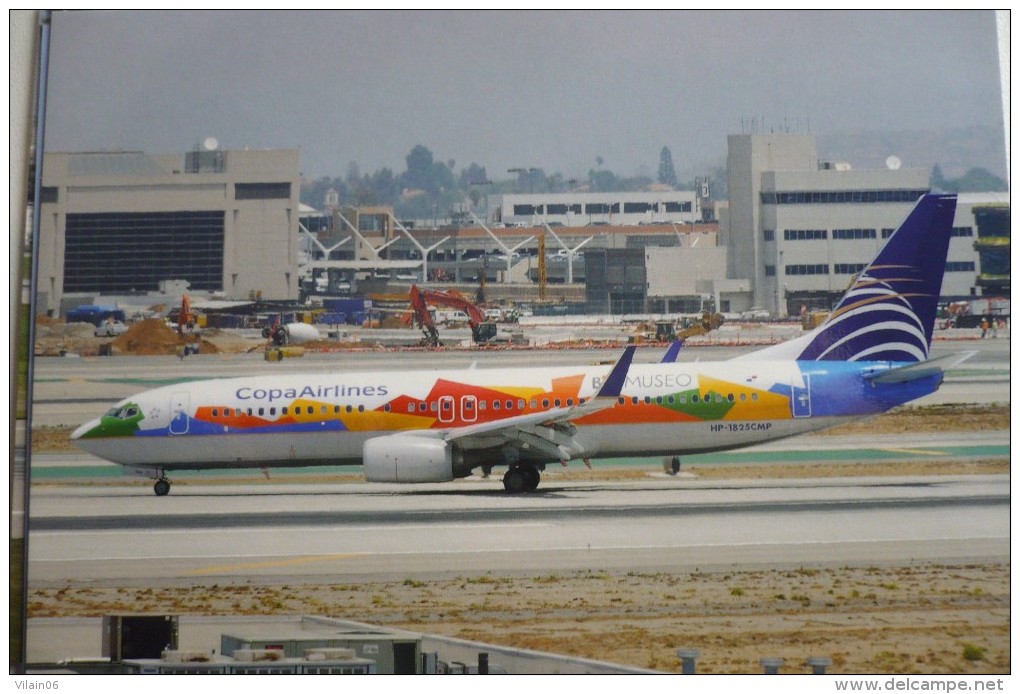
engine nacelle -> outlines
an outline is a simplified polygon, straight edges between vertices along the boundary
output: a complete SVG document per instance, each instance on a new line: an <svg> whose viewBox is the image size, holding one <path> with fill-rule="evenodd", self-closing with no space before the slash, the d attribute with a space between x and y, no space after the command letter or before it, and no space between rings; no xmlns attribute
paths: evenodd
<svg viewBox="0 0 1020 694"><path fill-rule="evenodd" d="M371 482L409 483L446 482L454 479L452 448L443 440L421 436L401 434L368 439L363 446L363 461L366 479Z"/></svg>

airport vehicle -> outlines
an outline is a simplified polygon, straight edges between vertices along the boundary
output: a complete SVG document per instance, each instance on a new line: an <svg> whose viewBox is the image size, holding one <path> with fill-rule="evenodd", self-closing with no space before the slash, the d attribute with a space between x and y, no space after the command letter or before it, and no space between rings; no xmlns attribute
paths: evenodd
<svg viewBox="0 0 1020 694"><path fill-rule="evenodd" d="M263 337L271 339L274 346L279 347L294 344L301 344L317 340L321 338L317 329L312 325L300 322L282 323L281 318L278 314L271 324L263 328L262 333Z"/></svg>
<svg viewBox="0 0 1020 694"><path fill-rule="evenodd" d="M156 477L155 494L168 494L173 470L362 464L368 481L404 483L443 482L470 475L475 468L507 467L503 482L507 492L534 491L547 464L621 456L673 456L738 448L820 429L876 414L936 391L947 369L968 355L927 359L956 204L954 195L926 195L852 284L822 326L793 340L723 362L677 362L671 358L655 364L633 364L635 346L629 346L613 366L593 366L429 371L424 368L399 372L255 376L170 385L120 400L108 413L79 427L71 436L82 449L122 465L148 470Z"/></svg>
<svg viewBox="0 0 1020 694"><path fill-rule="evenodd" d="M124 334L128 329L126 325L119 321L111 319L107 319L94 330L94 337L115 337Z"/></svg>

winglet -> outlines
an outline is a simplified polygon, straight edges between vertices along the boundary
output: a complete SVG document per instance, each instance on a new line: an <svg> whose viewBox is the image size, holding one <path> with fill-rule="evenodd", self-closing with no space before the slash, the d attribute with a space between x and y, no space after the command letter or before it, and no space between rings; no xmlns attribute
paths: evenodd
<svg viewBox="0 0 1020 694"><path fill-rule="evenodd" d="M612 398L618 397L622 391L636 348L634 345L627 347L615 365L595 397L599 398L607 397Z"/></svg>
<svg viewBox="0 0 1020 694"><path fill-rule="evenodd" d="M672 342L668 349L662 358L660 363L672 363L676 361L679 353L684 344L684 340L677 340Z"/></svg>

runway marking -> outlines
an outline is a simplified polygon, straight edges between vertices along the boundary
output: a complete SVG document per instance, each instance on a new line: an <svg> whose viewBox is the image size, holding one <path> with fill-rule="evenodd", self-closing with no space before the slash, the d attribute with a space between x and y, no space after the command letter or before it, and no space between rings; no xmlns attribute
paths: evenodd
<svg viewBox="0 0 1020 694"><path fill-rule="evenodd" d="M948 455L948 451L943 451L927 449L899 448L883 448L882 450L891 452L933 456Z"/></svg>
<svg viewBox="0 0 1020 694"><path fill-rule="evenodd" d="M307 556L288 559L215 566L189 571L184 575L200 575L243 570L262 569L331 561L338 561L356 558L369 554L362 552L316 556Z"/></svg>

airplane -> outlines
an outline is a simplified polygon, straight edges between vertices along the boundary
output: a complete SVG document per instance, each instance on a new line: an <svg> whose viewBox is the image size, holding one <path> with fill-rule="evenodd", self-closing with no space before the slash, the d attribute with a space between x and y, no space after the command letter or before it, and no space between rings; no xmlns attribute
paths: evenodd
<svg viewBox="0 0 1020 694"><path fill-rule="evenodd" d="M120 401L104 415L75 429L71 439L84 450L123 466L145 470L155 478L155 495L170 493L168 473L178 470L362 464L368 482L435 483L467 477L477 468L507 467L502 482L508 493L535 491L547 464L627 456L674 456L742 448L825 428L883 412L938 390L946 369L971 355L928 358L956 203L955 195L929 194L921 198L875 259L856 276L828 318L816 329L790 341L724 361L677 362L674 350L658 363L634 364L634 346L626 348L614 365L561 367L248 376L158 387Z"/></svg>

